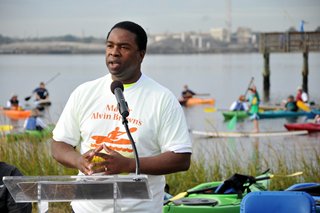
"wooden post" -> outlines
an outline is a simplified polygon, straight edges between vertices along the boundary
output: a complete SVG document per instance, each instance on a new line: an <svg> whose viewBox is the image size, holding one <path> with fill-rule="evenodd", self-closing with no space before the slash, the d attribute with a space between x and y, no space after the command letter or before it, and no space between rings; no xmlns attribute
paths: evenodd
<svg viewBox="0 0 320 213"><path fill-rule="evenodd" d="M266 52L263 55L264 59L264 63L263 80L263 98L264 102L268 102L270 99L270 59L270 53Z"/></svg>
<svg viewBox="0 0 320 213"><path fill-rule="evenodd" d="M308 51L304 51L306 52L303 52L303 61L302 78L302 86L303 92L304 90L307 94L308 92L308 72L309 74L308 67Z"/></svg>

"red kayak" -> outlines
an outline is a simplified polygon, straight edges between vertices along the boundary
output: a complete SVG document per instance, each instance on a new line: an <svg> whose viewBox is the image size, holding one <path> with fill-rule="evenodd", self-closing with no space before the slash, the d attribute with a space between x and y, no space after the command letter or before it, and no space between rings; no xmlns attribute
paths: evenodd
<svg viewBox="0 0 320 213"><path fill-rule="evenodd" d="M287 130L291 131L300 130L307 130L309 132L316 132L320 131L320 124L312 123L287 123L289 124L284 124L284 126Z"/></svg>

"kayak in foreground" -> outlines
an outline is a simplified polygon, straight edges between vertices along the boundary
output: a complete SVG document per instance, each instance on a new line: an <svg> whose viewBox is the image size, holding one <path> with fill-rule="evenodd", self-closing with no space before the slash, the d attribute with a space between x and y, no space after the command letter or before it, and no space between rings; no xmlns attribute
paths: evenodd
<svg viewBox="0 0 320 213"><path fill-rule="evenodd" d="M240 212L240 204L243 197L248 193L254 191L266 191L269 184L270 175L266 174L256 178L249 176L239 174L235 174L224 182L210 182L201 184L194 187L190 189L186 192L181 193L171 198L165 202L163 209L163 213L231 213Z"/></svg>
<svg viewBox="0 0 320 213"><path fill-rule="evenodd" d="M267 171L256 178L251 176L236 174L222 182L209 182L198 185L169 199L164 201L163 213L239 213L244 202L247 198L254 194L275 193L282 193L286 194L290 193L295 194L298 192L303 192L308 194L310 203L303 203L301 208L305 208L309 207L318 212L320 212L319 200L320 200L320 183L299 183L291 186L284 191L269 191L268 188L270 184L270 180L275 176ZM280 206L285 207L290 207L295 204L289 203L284 200L280 202ZM302 174L302 172L298 172L283 176L284 177L293 177ZM277 199L270 202L273 203L279 203ZM253 212L262 212L260 211L250 211ZM275 212L273 211L265 211L268 212Z"/></svg>

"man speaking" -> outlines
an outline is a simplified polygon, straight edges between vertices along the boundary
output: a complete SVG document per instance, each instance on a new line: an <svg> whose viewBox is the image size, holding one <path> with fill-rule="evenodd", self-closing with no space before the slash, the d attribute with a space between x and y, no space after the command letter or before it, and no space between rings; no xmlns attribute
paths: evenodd
<svg viewBox="0 0 320 213"><path fill-rule="evenodd" d="M170 91L141 72L141 64L146 53L147 41L147 35L142 27L133 22L125 21L113 26L107 36L106 45L106 64L110 73L100 78L83 84L73 91L53 132L52 154L55 159L65 166L79 169L79 175L89 175L102 172L106 175L129 173L134 173L136 168L133 149L122 123L122 116L119 111L117 99L110 89L112 81L120 81L124 87L123 93L129 113L125 112L130 127L129 131L134 139L140 159L140 168L141 174L147 174L152 197L152 201L133 200L129 202L117 201L117 212L162 212L162 207L164 195L165 174L188 170L190 163L192 145L183 111L177 99ZM87 201L73 201L71 204L74 212L113 212L113 200L89 200ZM75 147L79 147L79 153ZM95 161L99 158L100 162Z"/></svg>

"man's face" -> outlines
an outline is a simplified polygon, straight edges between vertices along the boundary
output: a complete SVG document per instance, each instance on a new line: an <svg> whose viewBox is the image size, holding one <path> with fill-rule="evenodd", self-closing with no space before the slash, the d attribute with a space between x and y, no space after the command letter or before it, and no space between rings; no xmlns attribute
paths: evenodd
<svg viewBox="0 0 320 213"><path fill-rule="evenodd" d="M106 64L109 70L112 75L113 80L118 80L124 83L132 83L138 80L141 74L140 68L143 58L145 54L145 51L140 51L135 41L136 35L126 30L118 28L114 28L111 32L107 41L106 48Z"/></svg>

